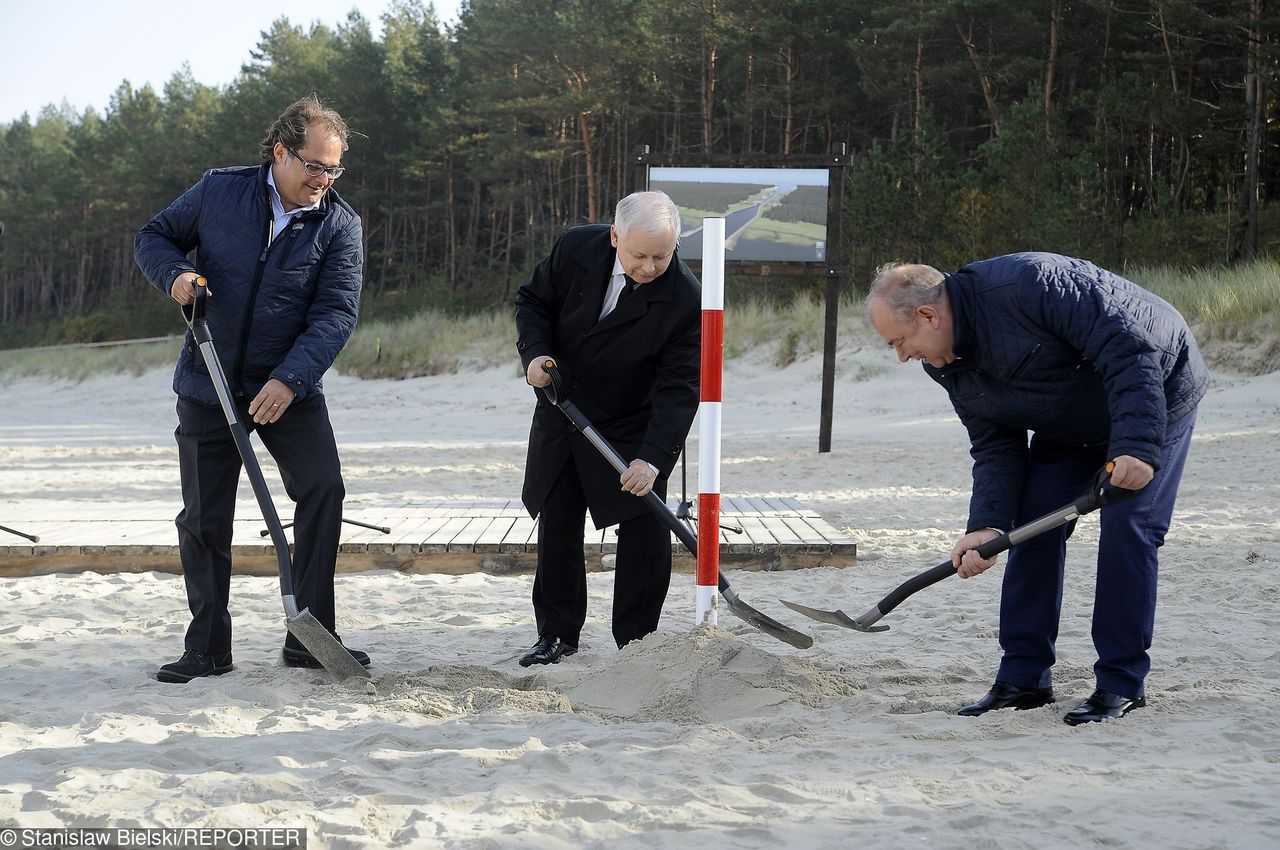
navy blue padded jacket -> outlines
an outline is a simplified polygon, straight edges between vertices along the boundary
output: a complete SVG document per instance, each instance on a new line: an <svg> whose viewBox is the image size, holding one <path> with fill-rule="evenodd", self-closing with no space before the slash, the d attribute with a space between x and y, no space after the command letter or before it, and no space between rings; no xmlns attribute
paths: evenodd
<svg viewBox="0 0 1280 850"><path fill-rule="evenodd" d="M362 223L352 208L330 188L316 210L300 214L273 240L268 239L272 216L266 177L269 164L212 170L140 230L135 239L135 260L149 281L167 296L178 274L196 271L209 281L208 319L215 344L235 397L253 398L270 377L285 382L300 397L322 390L322 378L352 334L357 318L363 271ZM174 375L173 389L180 397L211 406L219 404L207 371L189 332ZM186 255L195 249L194 264Z"/></svg>
<svg viewBox="0 0 1280 850"><path fill-rule="evenodd" d="M944 278L954 317L956 361L940 369L925 364L926 373L945 388L970 437L974 483L967 530L1013 527L1028 454L1028 431L1040 444L1094 448L1109 459L1128 454L1157 467L1167 430L1193 412L1208 388L1209 373L1184 318L1167 302L1127 280L1086 261L1048 253L1018 253L975 262Z"/></svg>

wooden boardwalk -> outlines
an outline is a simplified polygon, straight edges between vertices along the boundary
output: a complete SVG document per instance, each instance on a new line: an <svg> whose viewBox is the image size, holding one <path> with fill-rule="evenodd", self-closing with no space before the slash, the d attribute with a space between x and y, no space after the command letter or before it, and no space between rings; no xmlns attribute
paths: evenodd
<svg viewBox="0 0 1280 850"><path fill-rule="evenodd" d="M508 573L533 570L536 562L537 526L518 500L416 502L349 510L346 518L389 529L389 533L344 523L337 566L341 573L384 568L410 572L467 573L471 572ZM95 506L78 506L73 514L58 519L25 517L19 513L0 517L0 524L41 538L37 544L0 530L0 577L64 572L136 572L150 570L181 573L171 503L134 504L131 517L119 519L121 505L106 503ZM727 568L792 569L823 565L850 566L856 561L856 543L791 498L722 497L721 563ZM272 575L277 571L274 549L259 517L242 509L234 526L233 553L237 573ZM595 530L588 519L585 552L589 569L610 568L608 556L616 552L616 528ZM693 559L673 535L672 546L676 570L692 571Z"/></svg>

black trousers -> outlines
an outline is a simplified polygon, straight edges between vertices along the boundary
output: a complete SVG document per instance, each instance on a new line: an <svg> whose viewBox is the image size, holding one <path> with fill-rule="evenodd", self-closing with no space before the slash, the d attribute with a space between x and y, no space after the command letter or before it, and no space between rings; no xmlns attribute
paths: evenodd
<svg viewBox="0 0 1280 850"><path fill-rule="evenodd" d="M222 410L179 398L177 405L179 424L175 433L179 456L184 507L176 519L180 553L192 621L185 637L185 648L211 654L230 652L232 628L228 610L234 511L242 462ZM294 502L294 589L298 609L307 609L332 632L335 627L334 578L345 490L334 436L323 393L311 393L293 403L276 423L257 427L247 414L248 401L243 401L239 415L251 434L255 429L279 468L287 494ZM301 650L301 644L288 634L286 645Z"/></svg>
<svg viewBox="0 0 1280 850"><path fill-rule="evenodd" d="M539 636L552 635L576 647L586 618L587 598L584 539L587 504L574 462L570 457L544 502L539 516L538 559L532 597ZM669 586L672 564L670 533L652 513L619 523L611 630L618 647L656 631Z"/></svg>

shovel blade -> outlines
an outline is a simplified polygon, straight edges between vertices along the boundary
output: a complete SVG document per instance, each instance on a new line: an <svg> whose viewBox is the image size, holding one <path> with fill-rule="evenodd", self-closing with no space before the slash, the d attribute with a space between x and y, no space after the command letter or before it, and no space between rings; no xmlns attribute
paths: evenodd
<svg viewBox="0 0 1280 850"><path fill-rule="evenodd" d="M771 618L744 602L739 598L730 599L726 598L726 602L731 612L749 624L781 641L798 648L806 649L812 646L813 641L812 637L791 628Z"/></svg>
<svg viewBox="0 0 1280 850"><path fill-rule="evenodd" d="M867 614L858 620L850 617L841 610L829 611L813 608L789 601L781 600L785 606L814 620L868 633L887 631L889 626L865 624L859 620L869 617Z"/></svg>
<svg viewBox="0 0 1280 850"><path fill-rule="evenodd" d="M340 680L353 677L371 678L369 671L355 659L327 628L322 625L307 609L303 609L296 617L286 617L286 628L328 672Z"/></svg>

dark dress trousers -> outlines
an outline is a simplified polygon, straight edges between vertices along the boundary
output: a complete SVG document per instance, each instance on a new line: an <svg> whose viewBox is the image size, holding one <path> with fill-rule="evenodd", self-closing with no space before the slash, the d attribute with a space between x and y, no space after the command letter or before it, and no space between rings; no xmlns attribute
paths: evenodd
<svg viewBox="0 0 1280 850"><path fill-rule="evenodd" d="M654 490L665 497L665 482L676 462L699 403L701 296L699 283L677 254L662 277L642 286L603 319L599 319L616 257L607 225L590 225L567 230L516 295L517 346L525 369L536 358L554 357L567 383L569 396L626 460L642 459L660 470ZM538 565L532 597L540 636L548 633L575 647L587 613L583 535L588 510L597 529L619 523L612 633L619 646L656 630L671 575L670 534L637 497L621 490L618 474L542 394L537 392L521 499L532 516L540 517Z"/></svg>

